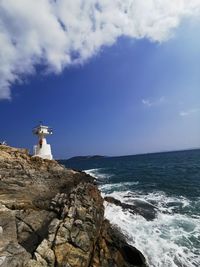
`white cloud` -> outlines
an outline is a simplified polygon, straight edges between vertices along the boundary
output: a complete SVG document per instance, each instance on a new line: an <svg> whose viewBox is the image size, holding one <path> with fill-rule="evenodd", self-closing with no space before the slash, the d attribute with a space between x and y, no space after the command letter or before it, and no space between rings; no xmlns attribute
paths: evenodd
<svg viewBox="0 0 200 267"><path fill-rule="evenodd" d="M142 103L147 106L150 107L152 106L152 102L148 99L142 99Z"/></svg>
<svg viewBox="0 0 200 267"><path fill-rule="evenodd" d="M164 101L165 103L165 97L163 96L157 99L142 99L142 104L148 107L156 106L161 105Z"/></svg>
<svg viewBox="0 0 200 267"><path fill-rule="evenodd" d="M200 108L196 108L194 109L190 109L186 111L182 111L178 114L183 117L189 116L196 113L200 112Z"/></svg>
<svg viewBox="0 0 200 267"><path fill-rule="evenodd" d="M148 38L154 41L162 42L166 40L171 36L172 32L179 24L182 18L186 17L197 16L200 14L200 0L102 0L0 0L0 7L0 98L10 98L10 86L18 81L21 81L27 75L34 74L36 64L42 64L46 66L46 70L58 73L62 71L64 67L73 64L81 64L98 52L103 45L111 45L122 35L132 38Z"/></svg>

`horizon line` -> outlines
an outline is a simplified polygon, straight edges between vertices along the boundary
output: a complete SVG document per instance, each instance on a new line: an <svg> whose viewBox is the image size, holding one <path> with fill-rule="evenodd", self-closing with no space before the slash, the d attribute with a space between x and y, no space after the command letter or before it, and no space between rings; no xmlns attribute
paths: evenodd
<svg viewBox="0 0 200 267"><path fill-rule="evenodd" d="M200 147L195 147L197 148L189 148L173 150L166 150L160 151L148 152L132 154L122 155L113 156L105 155L96 154L90 155L81 155L73 156L68 158L56 159L54 159L58 161L61 160L69 160L73 158L80 157L92 157L96 156L108 158L114 158L123 157L136 156L145 155L154 154L165 153L180 152L192 150L200 150Z"/></svg>

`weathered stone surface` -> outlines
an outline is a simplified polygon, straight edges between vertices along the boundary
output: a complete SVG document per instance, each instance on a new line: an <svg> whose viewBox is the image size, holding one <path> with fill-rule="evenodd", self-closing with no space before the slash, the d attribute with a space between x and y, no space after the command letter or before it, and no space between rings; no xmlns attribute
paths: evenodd
<svg viewBox="0 0 200 267"><path fill-rule="evenodd" d="M90 267L108 267L112 266L119 267L131 267L137 266L146 267L145 259L141 252L135 248L127 244L124 238L120 232L116 229L112 228L110 224L107 220L104 220L99 238L95 248L94 255Z"/></svg>
<svg viewBox="0 0 200 267"><path fill-rule="evenodd" d="M0 266L5 267L117 267L145 266L145 259L139 251L127 244L117 230L113 230L108 221L104 221L104 211L103 200L98 189L93 182L93 178L85 174L64 168L55 161L43 160L39 158L31 158L26 150L13 148L5 146L0 146Z"/></svg>
<svg viewBox="0 0 200 267"><path fill-rule="evenodd" d="M35 254L35 258L40 262L43 264L47 264L46 265L51 267L55 266L55 257L54 252L51 248L51 242L45 239L41 243L36 250Z"/></svg>
<svg viewBox="0 0 200 267"><path fill-rule="evenodd" d="M17 235L18 243L25 247L28 252L33 253L39 243L44 239L48 232L48 226L52 220L57 216L54 212L50 212L45 210L34 210L28 209L30 210L24 210L16 211L15 215L16 219L17 231Z"/></svg>
<svg viewBox="0 0 200 267"><path fill-rule="evenodd" d="M55 248L55 253L57 261L57 266L60 267L64 266L75 267L85 267L89 266L89 259L90 261L89 253L86 253L80 249L75 247L69 243L65 243L65 244L60 245Z"/></svg>

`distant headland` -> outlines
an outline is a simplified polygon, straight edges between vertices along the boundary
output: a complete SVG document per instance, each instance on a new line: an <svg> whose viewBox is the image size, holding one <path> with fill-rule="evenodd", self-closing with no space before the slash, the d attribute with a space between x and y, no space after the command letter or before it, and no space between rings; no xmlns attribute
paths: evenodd
<svg viewBox="0 0 200 267"><path fill-rule="evenodd" d="M89 155L87 156L75 156L68 159L67 160L67 161L71 160L69 161L74 160L78 160L76 161L82 160L95 159L108 158L108 156L98 155Z"/></svg>

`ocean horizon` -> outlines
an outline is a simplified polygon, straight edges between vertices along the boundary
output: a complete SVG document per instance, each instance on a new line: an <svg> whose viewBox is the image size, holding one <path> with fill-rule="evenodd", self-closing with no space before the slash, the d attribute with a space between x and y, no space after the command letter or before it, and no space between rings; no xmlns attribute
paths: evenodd
<svg viewBox="0 0 200 267"><path fill-rule="evenodd" d="M95 157L104 158L110 158L127 157L136 156L145 155L158 154L167 153L182 152L187 151L200 150L200 148L199 147L195 147L193 148L186 148L182 149L166 150L157 151L147 152L141 152L131 154L117 155L110 155L104 154L106 155L98 154L80 155L71 156L69 157L57 158L56 160L60 162L64 161L73 160L79 158L90 158L88 159Z"/></svg>

